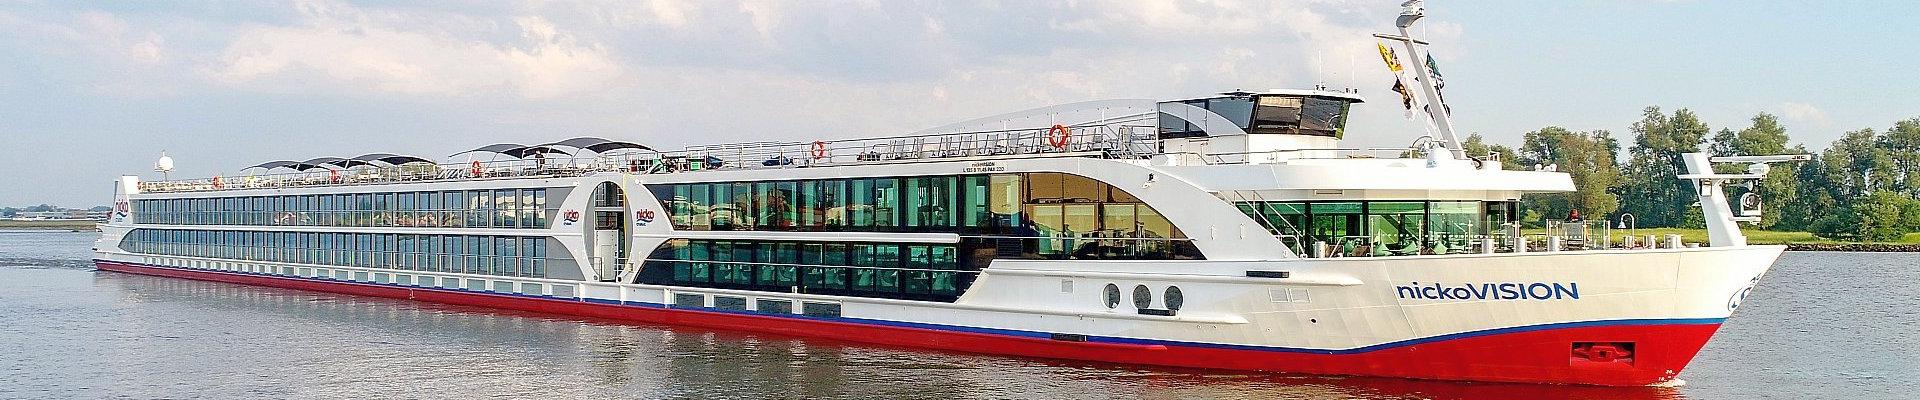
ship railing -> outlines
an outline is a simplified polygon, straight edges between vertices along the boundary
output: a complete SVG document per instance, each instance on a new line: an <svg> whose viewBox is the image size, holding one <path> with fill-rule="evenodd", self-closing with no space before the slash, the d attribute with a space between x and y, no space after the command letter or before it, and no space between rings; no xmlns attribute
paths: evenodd
<svg viewBox="0 0 1920 400"><path fill-rule="evenodd" d="M342 169L316 169L299 172L246 174L241 176L163 181L141 182L139 187L142 192L183 192L363 185L434 181L524 177L532 176L555 177L579 176L590 173L616 169L599 162L570 163L557 159L549 160L532 159L528 160L496 160L441 164L416 163L387 167L359 166Z"/></svg>
<svg viewBox="0 0 1920 400"><path fill-rule="evenodd" d="M809 142L758 142L696 146L677 151L618 155L602 161L632 172L649 174L728 170L773 169L973 159L989 160L998 158L1064 156L1130 159L1147 157L1158 146L1153 127L1117 124L1031 129L992 130Z"/></svg>
<svg viewBox="0 0 1920 400"><path fill-rule="evenodd" d="M1159 145L1153 126L1107 124L1074 127L977 131L814 142L759 142L695 146L680 151L615 153L586 158L534 156L526 159L482 160L440 164L416 163L392 166L363 165L338 169L317 168L298 172L242 174L238 176L143 182L138 186L142 192L183 192L337 186L524 177L569 177L601 172L653 174L724 170L795 168L813 166L877 164L972 158L988 160L1007 157L1065 156L1130 159L1150 156Z"/></svg>
<svg viewBox="0 0 1920 400"><path fill-rule="evenodd" d="M1165 152L1154 154L1154 156L1168 158L1172 163L1184 165L1223 165L1246 164L1267 164L1290 160L1343 159L1414 159L1416 149L1409 147L1372 147L1358 148L1333 147L1323 148L1281 149L1255 152L1214 152L1206 153L1186 151Z"/></svg>
<svg viewBox="0 0 1920 400"><path fill-rule="evenodd" d="M1382 235L1310 236L1276 235L1287 246L1303 257L1312 258L1413 256L1418 255L1481 254L1580 251L1593 250L1666 249L1697 246L1685 243L1676 235L1658 236L1629 234L1616 236L1604 221L1548 221L1547 228L1536 230L1505 229L1487 234L1466 234Z"/></svg>

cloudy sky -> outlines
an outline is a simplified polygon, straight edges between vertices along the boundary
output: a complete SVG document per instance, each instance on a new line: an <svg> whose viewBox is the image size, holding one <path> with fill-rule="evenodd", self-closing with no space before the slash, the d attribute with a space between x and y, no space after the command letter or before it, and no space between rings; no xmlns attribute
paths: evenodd
<svg viewBox="0 0 1920 400"><path fill-rule="evenodd" d="M1118 98L1172 98L1240 88L1356 87L1375 101L1356 109L1348 138L1356 145L1402 145L1421 131L1401 117L1368 33L1390 31L1398 1L804 1L664 1L593 2L339 1L280 2L6 2L0 5L0 147L0 206L108 204L114 176L148 171L163 150L178 159L177 177L227 174L260 161L385 152L439 156L494 142L541 142L586 135L632 140L668 148L700 143L776 139L804 140L896 134L970 118L1072 101ZM1920 115L1920 90L1910 2L1842 2L1578 0L1560 2L1440 0L1418 34L1433 40L1460 129L1512 144L1526 131L1550 125L1624 132L1644 106L1691 107L1716 126L1738 126L1758 111L1780 114L1797 141L1819 148L1846 130L1884 126Z"/></svg>

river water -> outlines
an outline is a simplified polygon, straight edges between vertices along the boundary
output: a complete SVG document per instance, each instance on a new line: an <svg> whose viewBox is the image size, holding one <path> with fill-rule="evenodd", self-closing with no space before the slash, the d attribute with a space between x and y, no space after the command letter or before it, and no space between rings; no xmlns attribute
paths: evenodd
<svg viewBox="0 0 1920 400"><path fill-rule="evenodd" d="M0 231L0 398L531 398L1116 398L1363 398L1408 399L1494 398L1685 399L1920 398L1920 298L1912 288L1920 281L1920 254L1788 253L1690 366L1678 388L1609 388L1246 374L1157 369L878 347L826 340L648 325L94 271L89 261L94 233Z"/></svg>

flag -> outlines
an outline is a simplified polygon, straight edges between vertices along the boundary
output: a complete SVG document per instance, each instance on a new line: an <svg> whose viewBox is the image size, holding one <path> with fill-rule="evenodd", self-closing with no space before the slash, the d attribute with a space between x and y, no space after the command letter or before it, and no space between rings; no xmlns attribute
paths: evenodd
<svg viewBox="0 0 1920 400"><path fill-rule="evenodd" d="M1407 111L1409 119L1410 117L1411 119L1414 100L1410 90L1406 86L1402 80L1396 78L1392 87L1392 91L1399 93L1403 102L1403 106Z"/></svg>
<svg viewBox="0 0 1920 400"><path fill-rule="evenodd" d="M1444 98L1444 93L1440 90L1445 88L1444 80L1434 58L1429 53L1426 57L1426 63L1427 69L1434 82L1435 94L1438 98L1443 110L1447 115L1451 116L1451 110L1450 105L1446 104ZM1429 105L1427 111L1431 116L1431 108Z"/></svg>
<svg viewBox="0 0 1920 400"><path fill-rule="evenodd" d="M1376 43L1378 50L1384 61L1392 72L1399 73L1403 71L1402 65L1398 62L1396 53L1384 45L1385 44Z"/></svg>
<svg viewBox="0 0 1920 400"><path fill-rule="evenodd" d="M1415 101L1410 89L1405 83L1404 68L1398 60L1397 55L1394 51L1383 44L1375 43L1382 58L1394 76L1393 91L1399 93L1402 99L1406 117L1410 120L1414 118L1413 110Z"/></svg>
<svg viewBox="0 0 1920 400"><path fill-rule="evenodd" d="M1428 71L1433 78L1437 89L1444 88L1444 80L1433 57L1429 53L1426 58L1426 64Z"/></svg>

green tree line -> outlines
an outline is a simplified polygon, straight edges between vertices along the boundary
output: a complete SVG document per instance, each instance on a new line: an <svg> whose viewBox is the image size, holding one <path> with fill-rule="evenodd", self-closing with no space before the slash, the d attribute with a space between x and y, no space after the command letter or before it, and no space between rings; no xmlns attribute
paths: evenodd
<svg viewBox="0 0 1920 400"><path fill-rule="evenodd" d="M1576 192L1528 195L1521 200L1525 221L1565 218L1575 209L1588 219L1605 217L1611 222L1630 212L1639 227L1702 227L1697 193L1690 182L1675 177L1685 170L1680 154L1705 151L1717 156L1740 155L1810 154L1804 146L1790 146L1788 133L1775 116L1764 113L1754 116L1746 127L1713 129L1685 108L1668 113L1657 107L1647 107L1640 120L1630 125L1632 141L1625 146L1607 130L1577 132L1556 125L1525 133L1518 148L1486 143L1477 133L1462 142L1471 155L1497 154L1508 170L1527 170L1549 166L1569 174L1577 187ZM1920 117L1897 122L1883 131L1867 128L1848 132L1806 163L1778 164L1754 185L1730 188L1731 199L1749 190L1756 191L1765 199L1765 212L1757 227L1770 230L1811 232L1827 238L1858 240L1889 240L1920 229ZM1722 173L1744 172L1746 165L1720 165Z"/></svg>

